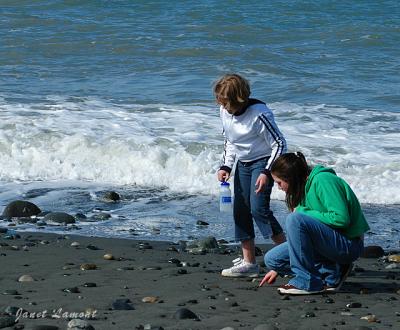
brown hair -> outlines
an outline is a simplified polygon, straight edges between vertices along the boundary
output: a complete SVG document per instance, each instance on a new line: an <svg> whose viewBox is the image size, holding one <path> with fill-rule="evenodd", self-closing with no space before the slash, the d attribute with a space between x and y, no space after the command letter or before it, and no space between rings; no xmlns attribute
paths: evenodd
<svg viewBox="0 0 400 330"><path fill-rule="evenodd" d="M219 103L223 100L227 103L222 105L226 106L239 108L245 105L248 101L251 92L249 82L244 78L237 74L226 74L220 78L214 83L213 87L213 91L216 98Z"/></svg>
<svg viewBox="0 0 400 330"><path fill-rule="evenodd" d="M293 153L287 153L278 157L271 167L271 173L288 184L288 188L285 201L289 209L293 211L300 203L304 201L305 193L305 187L307 179L311 170L304 156L301 152L297 152Z"/></svg>

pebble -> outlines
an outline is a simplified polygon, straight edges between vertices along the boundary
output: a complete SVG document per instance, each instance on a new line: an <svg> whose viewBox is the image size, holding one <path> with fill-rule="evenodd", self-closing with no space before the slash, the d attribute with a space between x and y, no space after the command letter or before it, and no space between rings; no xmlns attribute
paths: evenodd
<svg viewBox="0 0 400 330"><path fill-rule="evenodd" d="M147 303L154 303L158 301L159 299L159 297L155 296L147 296L143 298L142 301L142 302Z"/></svg>
<svg viewBox="0 0 400 330"><path fill-rule="evenodd" d="M7 314L12 315L10 316L15 316L20 309L20 307L12 306L7 306L4 311ZM26 312L26 310L22 309L22 313Z"/></svg>
<svg viewBox="0 0 400 330"><path fill-rule="evenodd" d="M362 317L359 319L366 320L370 323L377 322L378 320L376 316L374 315L367 315Z"/></svg>
<svg viewBox="0 0 400 330"><path fill-rule="evenodd" d="M120 201L121 197L117 192L113 191L109 191L104 193L103 198L105 201L114 202Z"/></svg>
<svg viewBox="0 0 400 330"><path fill-rule="evenodd" d="M325 301L325 303L331 304L335 302L332 298L327 298Z"/></svg>
<svg viewBox="0 0 400 330"><path fill-rule="evenodd" d="M186 308L182 308L180 309L179 309L175 312L174 317L176 319L186 319L199 320L198 316L193 312L190 310Z"/></svg>
<svg viewBox="0 0 400 330"><path fill-rule="evenodd" d="M145 242L146 243L140 243L138 244L138 248L141 250L153 249L153 248L149 243Z"/></svg>
<svg viewBox="0 0 400 330"><path fill-rule="evenodd" d="M79 289L76 287L72 287L70 288L66 288L62 290L63 292L72 293L80 293Z"/></svg>
<svg viewBox="0 0 400 330"><path fill-rule="evenodd" d="M341 312L340 315L345 316L353 316L354 314L350 312Z"/></svg>
<svg viewBox="0 0 400 330"><path fill-rule="evenodd" d="M234 328L230 327L225 327L221 329L219 330L236 330Z"/></svg>
<svg viewBox="0 0 400 330"><path fill-rule="evenodd" d="M0 316L0 329L4 328L9 327L15 324L15 317L13 316L7 316L3 315L5 316Z"/></svg>
<svg viewBox="0 0 400 330"><path fill-rule="evenodd" d="M362 304L357 302L353 302L345 305L347 306L345 307L350 308L358 308L362 307Z"/></svg>
<svg viewBox="0 0 400 330"><path fill-rule="evenodd" d="M71 247L79 247L80 245L80 243L78 242L72 242L71 245Z"/></svg>
<svg viewBox="0 0 400 330"><path fill-rule="evenodd" d="M3 295L19 295L18 291L16 290L5 290L3 293Z"/></svg>
<svg viewBox="0 0 400 330"><path fill-rule="evenodd" d="M90 244L86 246L86 249L93 250L100 250L100 248L91 244Z"/></svg>
<svg viewBox="0 0 400 330"><path fill-rule="evenodd" d="M90 325L87 321L79 319L72 319L67 325L68 328L66 329L71 330L94 330L94 327Z"/></svg>
<svg viewBox="0 0 400 330"><path fill-rule="evenodd" d="M301 315L301 318L311 318L316 316L314 312L306 312L305 314Z"/></svg>
<svg viewBox="0 0 400 330"><path fill-rule="evenodd" d="M82 285L85 287L97 287L97 284L92 282L87 282Z"/></svg>
<svg viewBox="0 0 400 330"><path fill-rule="evenodd" d="M177 265L181 265L181 261L178 259L174 258L170 258L168 261L168 263L171 263Z"/></svg>
<svg viewBox="0 0 400 330"><path fill-rule="evenodd" d="M196 223L196 225L201 226L207 226L210 224L206 222L201 220L198 220Z"/></svg>
<svg viewBox="0 0 400 330"><path fill-rule="evenodd" d="M113 255L108 253L106 254L102 257L106 260L114 260L115 259Z"/></svg>
<svg viewBox="0 0 400 330"><path fill-rule="evenodd" d="M400 255L389 255L388 257L388 261L391 262L400 263Z"/></svg>
<svg viewBox="0 0 400 330"><path fill-rule="evenodd" d="M359 292L361 294L369 294L369 289L367 288L361 288Z"/></svg>
<svg viewBox="0 0 400 330"><path fill-rule="evenodd" d="M93 270L97 269L97 265L95 264L82 264L80 267L81 270Z"/></svg>
<svg viewBox="0 0 400 330"><path fill-rule="evenodd" d="M33 277L30 275L23 275L19 277L18 282L33 282L35 281Z"/></svg>
<svg viewBox="0 0 400 330"><path fill-rule="evenodd" d="M112 309L117 310L133 310L135 309L131 303L132 302L128 299L116 299L112 304Z"/></svg>

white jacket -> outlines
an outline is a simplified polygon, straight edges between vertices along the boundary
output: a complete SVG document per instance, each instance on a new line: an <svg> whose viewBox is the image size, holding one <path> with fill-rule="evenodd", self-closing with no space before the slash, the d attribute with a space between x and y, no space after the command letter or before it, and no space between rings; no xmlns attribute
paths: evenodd
<svg viewBox="0 0 400 330"><path fill-rule="evenodd" d="M267 107L265 103L255 99L249 99L249 104L247 108L239 114L231 115L222 105L220 108L220 115L223 127L223 134L225 138L221 169L231 171L236 158L242 162L249 162L266 157L270 157L267 163L266 170L269 170L273 162L282 154L287 151L286 141L276 124L274 118L272 111Z"/></svg>

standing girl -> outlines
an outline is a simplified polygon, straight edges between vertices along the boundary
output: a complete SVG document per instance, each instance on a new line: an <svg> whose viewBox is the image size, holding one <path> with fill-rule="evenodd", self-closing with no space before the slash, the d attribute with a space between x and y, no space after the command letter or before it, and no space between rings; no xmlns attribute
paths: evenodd
<svg viewBox="0 0 400 330"><path fill-rule="evenodd" d="M253 218L265 239L271 237L274 242L278 244L284 242L285 238L281 227L270 209L270 196L273 183L269 170L274 160L286 151L286 141L275 123L273 114L264 102L250 98L250 87L248 81L239 75L235 74L229 74L220 78L214 85L214 93L217 101L220 106L220 115L223 127L223 133L225 137L223 161L218 173L218 180L223 182L228 180L234 164L237 159L234 180L234 203L233 212L235 227L235 240L241 242L243 259L235 260L233 267L222 270L222 276L239 277L257 277L260 269L256 263L254 238L255 238Z"/></svg>

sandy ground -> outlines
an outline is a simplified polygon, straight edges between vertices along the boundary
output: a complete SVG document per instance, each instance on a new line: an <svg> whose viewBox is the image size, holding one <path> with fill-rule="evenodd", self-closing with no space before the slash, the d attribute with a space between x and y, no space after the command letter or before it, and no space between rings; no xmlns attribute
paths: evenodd
<svg viewBox="0 0 400 330"><path fill-rule="evenodd" d="M290 297L280 296L275 288L288 280L281 277L274 285L258 288L259 280L222 278L219 274L222 268L230 267L232 259L237 257L236 252L225 254L208 253L203 255L193 255L168 242L148 242L131 240L98 238L36 233L20 233L20 238L12 240L0 236L0 308L2 312L14 312L18 321L9 328L22 329L58 329L67 329L68 321L79 316L96 330L129 329L280 329L400 329L400 268L387 269L388 264L381 259L361 258L340 292L332 294ZM182 308L190 309L199 319L182 319L177 315ZM81 270L82 264L95 264L96 270ZM18 282L21 275L30 275L34 281ZM9 317L4 314L0 317L0 327L7 324ZM104 260L104 254L112 254L115 260ZM260 246L264 253L271 246ZM145 297L151 302L142 302ZM260 255L257 260L262 263Z"/></svg>

